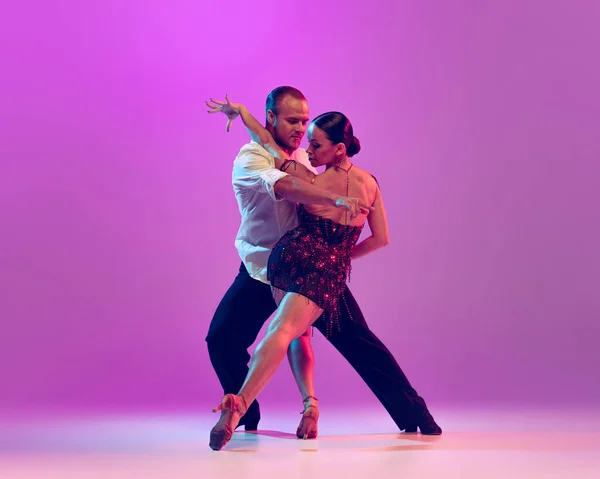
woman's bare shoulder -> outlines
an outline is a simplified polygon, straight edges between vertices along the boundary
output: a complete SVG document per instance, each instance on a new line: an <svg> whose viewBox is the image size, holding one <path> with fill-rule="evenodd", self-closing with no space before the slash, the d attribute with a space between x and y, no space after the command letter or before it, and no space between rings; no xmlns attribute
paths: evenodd
<svg viewBox="0 0 600 479"><path fill-rule="evenodd" d="M353 169L357 177L357 180L374 187L378 186L378 182L373 174L365 170L354 165Z"/></svg>

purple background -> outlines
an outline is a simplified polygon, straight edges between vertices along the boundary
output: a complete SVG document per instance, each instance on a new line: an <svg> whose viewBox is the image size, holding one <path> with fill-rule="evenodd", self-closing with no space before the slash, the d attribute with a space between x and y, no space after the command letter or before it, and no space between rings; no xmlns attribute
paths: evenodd
<svg viewBox="0 0 600 479"><path fill-rule="evenodd" d="M214 309L235 276L239 262L233 242L240 221L231 186L232 159L248 137L239 122L226 135L224 118L207 115L202 100L227 93L262 118L266 94L276 85L291 84L303 90L309 101L312 116L333 109L347 113L364 148L354 161L379 177L386 201L392 242L389 247L354 263L351 286L373 330L386 342L420 393L433 405L496 404L589 405L600 402L599 316L600 67L598 61L600 7L597 1L504 0L500 1L370 1L352 9L347 2L264 2L133 1L73 2L13 2L0 10L0 230L0 409L5 411L59 409L186 409L216 405L222 394L208 357L204 338ZM327 404L378 404L357 375L319 334L315 334L317 392ZM301 403L286 363L260 397L267 403Z"/></svg>

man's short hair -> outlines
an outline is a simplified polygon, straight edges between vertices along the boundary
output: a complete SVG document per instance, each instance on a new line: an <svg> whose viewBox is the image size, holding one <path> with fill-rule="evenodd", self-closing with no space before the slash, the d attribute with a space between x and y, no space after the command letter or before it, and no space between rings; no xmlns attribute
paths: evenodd
<svg viewBox="0 0 600 479"><path fill-rule="evenodd" d="M279 112L279 103L285 96L289 95L296 99L306 101L306 99L302 92L296 88L289 86L279 86L271 91L267 97L266 102L266 107L265 114L270 110L277 116Z"/></svg>

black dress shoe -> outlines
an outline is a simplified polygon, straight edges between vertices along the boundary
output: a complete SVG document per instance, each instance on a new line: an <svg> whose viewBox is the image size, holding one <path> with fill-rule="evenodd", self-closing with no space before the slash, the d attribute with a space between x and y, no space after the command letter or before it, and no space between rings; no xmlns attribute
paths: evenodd
<svg viewBox="0 0 600 479"><path fill-rule="evenodd" d="M422 412L417 424L408 424L403 432L408 433L417 433L417 428L420 429L421 433L425 435L441 435L442 431L441 427L437 424L428 409L424 409L424 411Z"/></svg>
<svg viewBox="0 0 600 479"><path fill-rule="evenodd" d="M256 431L261 417L260 412L260 407L257 401L253 401L251 405L248 408L245 414L241 418L236 428L236 429L243 425L244 425L246 431Z"/></svg>
<svg viewBox="0 0 600 479"><path fill-rule="evenodd" d="M256 418L250 418L250 419L246 421L242 419L236 428L242 426L240 425L244 425L245 431L256 431L258 428L258 424L260 420L260 417Z"/></svg>
<svg viewBox="0 0 600 479"><path fill-rule="evenodd" d="M236 428L236 429L244 424L245 431L256 431L258 428L258 424L260 420L260 413L256 414L257 413L251 414L253 413L246 413L240 420Z"/></svg>

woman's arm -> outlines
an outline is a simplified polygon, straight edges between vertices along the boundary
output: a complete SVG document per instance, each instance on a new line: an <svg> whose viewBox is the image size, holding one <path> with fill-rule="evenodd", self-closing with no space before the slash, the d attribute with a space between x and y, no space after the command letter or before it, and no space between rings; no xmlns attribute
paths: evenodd
<svg viewBox="0 0 600 479"><path fill-rule="evenodd" d="M373 205L374 209L368 215L367 219L372 235L353 247L351 258L355 259L366 255L389 244L389 235L387 219L383 200L379 186L377 186L376 197Z"/></svg>

